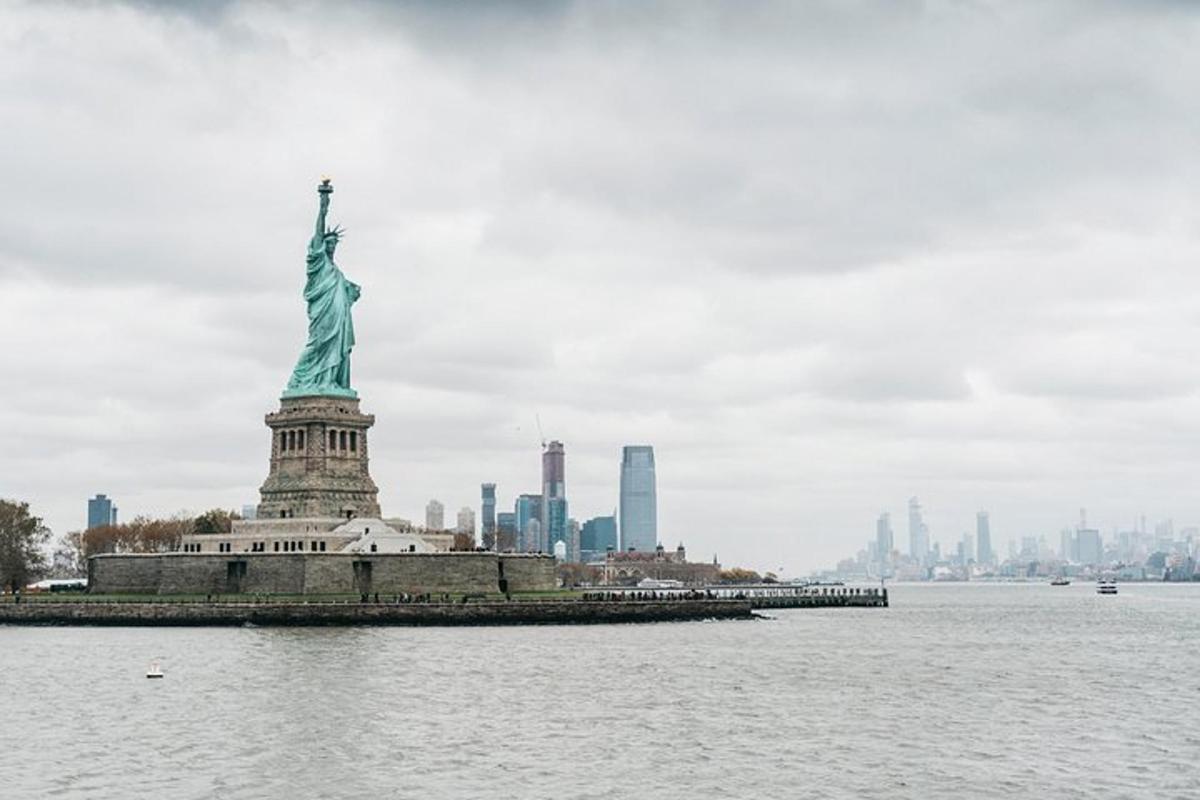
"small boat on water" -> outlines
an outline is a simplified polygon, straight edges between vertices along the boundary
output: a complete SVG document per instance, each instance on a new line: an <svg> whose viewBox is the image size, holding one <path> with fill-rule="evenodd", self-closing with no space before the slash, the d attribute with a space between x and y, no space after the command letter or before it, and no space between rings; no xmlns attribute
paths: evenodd
<svg viewBox="0 0 1200 800"><path fill-rule="evenodd" d="M155 660L150 663L146 675L147 679L159 679L164 678L164 674L158 661Z"/></svg>
<svg viewBox="0 0 1200 800"><path fill-rule="evenodd" d="M1050 585L1053 586L1067 586L1071 584L1071 580L1063 576L1059 576L1051 580Z"/></svg>
<svg viewBox="0 0 1200 800"><path fill-rule="evenodd" d="M1114 595L1118 593L1116 581L1111 579L1101 579L1097 581L1097 593L1104 595Z"/></svg>

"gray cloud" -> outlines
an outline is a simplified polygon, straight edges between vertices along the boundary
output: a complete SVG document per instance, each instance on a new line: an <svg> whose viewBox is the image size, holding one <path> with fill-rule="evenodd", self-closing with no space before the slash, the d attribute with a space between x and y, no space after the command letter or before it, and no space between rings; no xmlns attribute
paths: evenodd
<svg viewBox="0 0 1200 800"><path fill-rule="evenodd" d="M233 3L18 4L0 31L0 105L7 204L0 221L0 365L7 391L0 405L0 491L31 500L60 532L82 524L84 497L105 490L130 514L252 502L266 467L263 424L304 338L302 259L319 174L335 176L334 218L350 229L339 260L366 292L357 309L356 384L374 414L373 466L387 512L415 517L431 495L453 508L472 503L481 480L498 481L503 502L538 485L536 413L568 449L572 512L581 518L613 509L620 445L651 441L659 452L663 538L733 561L797 570L834 559L870 535L875 513L920 493L936 537L949 544L985 505L1001 538L1055 530L1083 504L1104 524L1124 524L1138 513L1200 520L1191 488L1200 422L1193 350L1197 339L1200 15L1186 4L740 3L341 4Z"/></svg>

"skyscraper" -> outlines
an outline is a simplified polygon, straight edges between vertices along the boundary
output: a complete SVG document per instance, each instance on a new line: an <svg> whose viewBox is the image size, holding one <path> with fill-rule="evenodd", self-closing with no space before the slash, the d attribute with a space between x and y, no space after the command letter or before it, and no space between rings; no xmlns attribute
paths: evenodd
<svg viewBox="0 0 1200 800"><path fill-rule="evenodd" d="M555 545L559 542L566 542L570 553L569 540L569 530L568 505L565 497L553 497L543 501L543 518L546 524L541 530L541 535L545 545L543 549L548 552L555 552Z"/></svg>
<svg viewBox="0 0 1200 800"><path fill-rule="evenodd" d="M519 550L519 540L517 534L516 516L514 512L498 512L496 516L496 550L500 552L513 552Z"/></svg>
<svg viewBox="0 0 1200 800"><path fill-rule="evenodd" d="M975 537L968 533L964 533L961 541L959 545L959 551L960 561L964 566L972 562L977 562Z"/></svg>
<svg viewBox="0 0 1200 800"><path fill-rule="evenodd" d="M922 508L917 497L913 496L908 502L908 519L910 550L910 557L919 564L926 564L928 560L929 548L928 528L923 520Z"/></svg>
<svg viewBox="0 0 1200 800"><path fill-rule="evenodd" d="M1073 561L1077 560L1077 552L1076 541L1074 533L1070 528L1063 528L1060 532L1060 541L1059 556L1064 561Z"/></svg>
<svg viewBox="0 0 1200 800"><path fill-rule="evenodd" d="M1080 528L1076 533L1078 557L1079 563L1086 565L1097 565L1103 562L1103 546L1099 530L1092 528Z"/></svg>
<svg viewBox="0 0 1200 800"><path fill-rule="evenodd" d="M97 494L94 498L88 500L88 516L87 529L103 526L117 524L118 509L113 505L112 500L104 494Z"/></svg>
<svg viewBox="0 0 1200 800"><path fill-rule="evenodd" d="M621 549L654 552L658 544L655 460L652 446L631 446L623 447L620 481L620 525Z"/></svg>
<svg viewBox="0 0 1200 800"><path fill-rule="evenodd" d="M496 485L492 483L482 483L481 488L481 530L482 546L487 550L495 550L496 528Z"/></svg>
<svg viewBox="0 0 1200 800"><path fill-rule="evenodd" d="M469 535L474 537L476 528L476 520L474 510L469 507L462 507L457 514L457 521L456 532Z"/></svg>
<svg viewBox="0 0 1200 800"><path fill-rule="evenodd" d="M890 522L890 516L889 512L882 512L878 519L875 545L880 575L885 576L891 573L891 559L894 548L894 537Z"/></svg>
<svg viewBox="0 0 1200 800"><path fill-rule="evenodd" d="M977 516L976 545L978 563L987 565L994 563L994 554L991 544L989 511L978 511Z"/></svg>
<svg viewBox="0 0 1200 800"><path fill-rule="evenodd" d="M568 517L565 487L565 451L562 442L556 440L550 442L542 453L542 487L541 530L546 552L554 552L554 546L556 542L568 540L567 521Z"/></svg>
<svg viewBox="0 0 1200 800"><path fill-rule="evenodd" d="M580 536L580 547L582 561L587 561L603 557L608 550L618 550L617 526L616 515L591 518L582 524Z"/></svg>
<svg viewBox="0 0 1200 800"><path fill-rule="evenodd" d="M445 529L444 518L444 507L442 503L435 499L431 499L426 506L425 526L427 530L434 531L440 531Z"/></svg>
<svg viewBox="0 0 1200 800"><path fill-rule="evenodd" d="M542 496L538 494L522 494L516 499L514 508L515 526L518 540L517 549L521 552L546 552L546 547L540 542L542 506Z"/></svg>
<svg viewBox="0 0 1200 800"><path fill-rule="evenodd" d="M567 560L578 564L581 560L580 552L581 526L577 520L570 518L567 524Z"/></svg>

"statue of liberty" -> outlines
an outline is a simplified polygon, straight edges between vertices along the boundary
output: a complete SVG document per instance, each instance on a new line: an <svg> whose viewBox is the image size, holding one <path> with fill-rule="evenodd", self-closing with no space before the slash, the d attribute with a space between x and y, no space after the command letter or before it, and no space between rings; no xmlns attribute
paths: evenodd
<svg viewBox="0 0 1200 800"><path fill-rule="evenodd" d="M307 278L304 290L308 320L308 340L283 394L284 398L311 395L321 395L357 398L357 393L350 387L350 353L355 341L350 308L361 295L360 287L347 279L332 259L343 232L341 228L326 229L326 217L333 189L329 179L324 179L318 188L319 207L314 234L308 246L307 259Z"/></svg>

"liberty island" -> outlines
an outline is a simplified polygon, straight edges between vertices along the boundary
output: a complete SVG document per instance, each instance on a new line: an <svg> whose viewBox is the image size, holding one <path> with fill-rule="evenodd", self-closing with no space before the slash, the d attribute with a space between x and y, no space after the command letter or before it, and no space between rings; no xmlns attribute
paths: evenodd
<svg viewBox="0 0 1200 800"><path fill-rule="evenodd" d="M689 587L668 591L615 589L539 597L558 588L555 555L458 548L444 533L416 530L406 521L384 519L369 467L369 432L376 418L361 411L359 395L351 385L350 357L356 343L351 310L362 295L361 287L347 278L334 259L344 231L327 223L333 185L326 177L318 187L319 208L307 251L303 294L308 325L306 341L279 401L279 408L264 417L271 434L268 470L253 519L234 519L227 533L186 532L176 552L102 553L88 559L88 591L94 595L153 595L164 600L117 604L44 602L0 606L0 622L35 624L166 625L504 624L630 622L709 618L750 618L753 608L887 607L886 591L793 587Z"/></svg>

